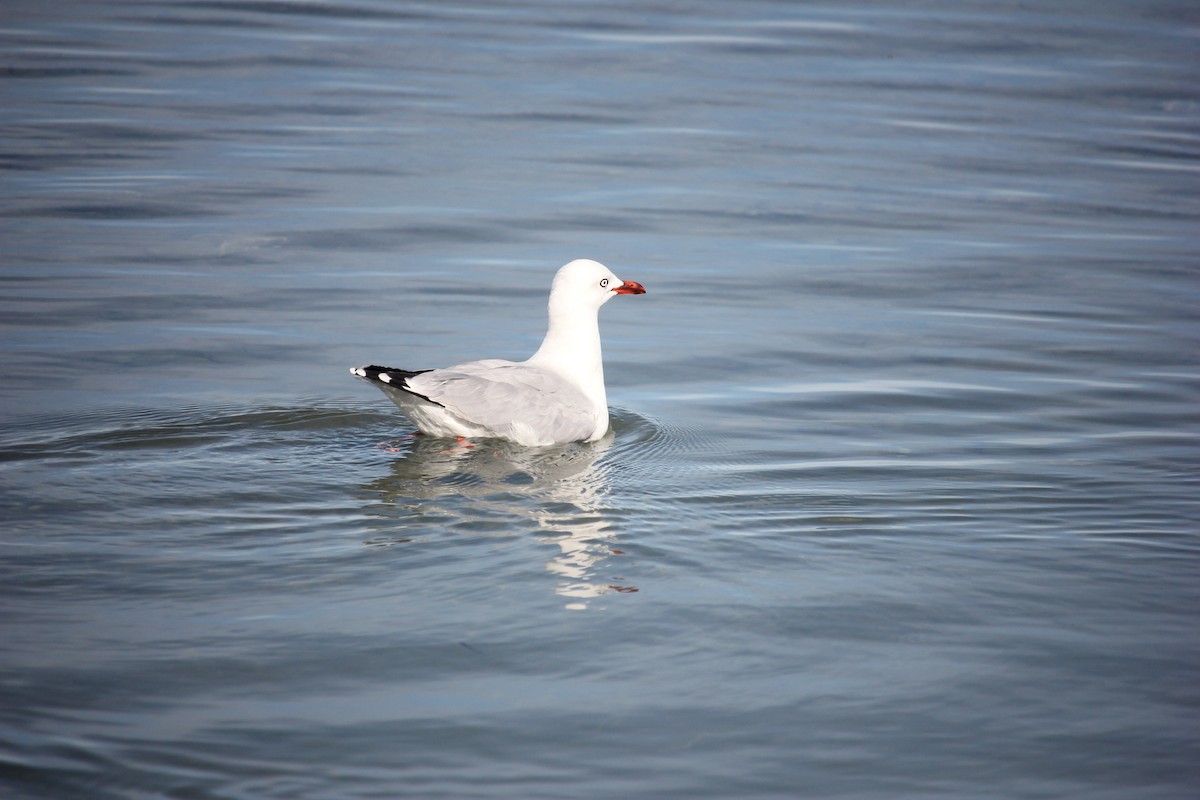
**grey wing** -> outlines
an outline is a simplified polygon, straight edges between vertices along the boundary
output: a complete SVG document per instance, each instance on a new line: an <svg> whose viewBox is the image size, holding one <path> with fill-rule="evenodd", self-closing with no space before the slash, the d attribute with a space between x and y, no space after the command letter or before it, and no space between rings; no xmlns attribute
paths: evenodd
<svg viewBox="0 0 1200 800"><path fill-rule="evenodd" d="M459 365L451 368L435 370L409 378L406 383L412 390L445 407L454 414L503 435L520 439L533 437L548 442L564 442L588 439L596 426L595 412L583 393L556 373L533 366L493 359Z"/></svg>

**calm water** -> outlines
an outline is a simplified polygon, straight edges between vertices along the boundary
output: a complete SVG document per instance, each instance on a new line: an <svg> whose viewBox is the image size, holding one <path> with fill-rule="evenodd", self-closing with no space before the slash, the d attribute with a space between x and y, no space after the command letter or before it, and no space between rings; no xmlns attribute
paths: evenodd
<svg viewBox="0 0 1200 800"><path fill-rule="evenodd" d="M0 280L0 793L13 798L1195 798L1200 782L1200 19L1194 2L690 3L22 2L0 11ZM416 438L382 395L345 372L363 362L418 368L481 357L525 358L541 340L549 277L572 257L597 258L650 292L608 304L602 315L614 433L600 443L537 450Z"/></svg>

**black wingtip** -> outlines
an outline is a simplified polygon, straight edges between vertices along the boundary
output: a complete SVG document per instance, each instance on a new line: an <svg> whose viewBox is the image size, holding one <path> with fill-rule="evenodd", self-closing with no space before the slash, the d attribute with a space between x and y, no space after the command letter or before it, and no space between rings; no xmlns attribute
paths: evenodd
<svg viewBox="0 0 1200 800"><path fill-rule="evenodd" d="M424 395L414 391L405 384L408 378L431 371L432 370L421 370L413 371L383 367L376 365L370 365L351 369L350 372L357 377L362 378L370 382L375 382L391 388L402 390L435 405L442 406L442 404Z"/></svg>
<svg viewBox="0 0 1200 800"><path fill-rule="evenodd" d="M385 383L399 383L410 377L421 374L431 370L422 370L412 371L375 365L370 365L349 369L352 375L369 380L378 380Z"/></svg>

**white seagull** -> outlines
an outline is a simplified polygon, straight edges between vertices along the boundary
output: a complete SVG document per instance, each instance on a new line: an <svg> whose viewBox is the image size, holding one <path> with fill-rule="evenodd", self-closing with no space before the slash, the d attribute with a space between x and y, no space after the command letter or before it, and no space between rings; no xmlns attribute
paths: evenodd
<svg viewBox="0 0 1200 800"><path fill-rule="evenodd" d="M416 371L370 366L351 368L351 373L377 386L426 434L442 437L490 437L507 439L529 447L599 439L608 431L609 423L598 321L599 308L617 294L645 294L645 288L637 282L619 280L603 263L579 258L560 268L553 281L549 299L549 326L540 348L523 363L496 359L474 361L446 368Z"/></svg>

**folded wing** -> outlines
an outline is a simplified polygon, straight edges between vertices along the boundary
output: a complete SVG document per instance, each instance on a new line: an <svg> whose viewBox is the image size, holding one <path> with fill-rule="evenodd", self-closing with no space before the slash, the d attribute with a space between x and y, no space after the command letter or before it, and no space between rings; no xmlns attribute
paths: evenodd
<svg viewBox="0 0 1200 800"><path fill-rule="evenodd" d="M518 440L551 442L581 440L591 437L597 425L596 411L582 391L555 372L541 367L495 359L489 359L411 375L404 380L404 388L444 407L456 416L488 429L497 435Z"/></svg>

